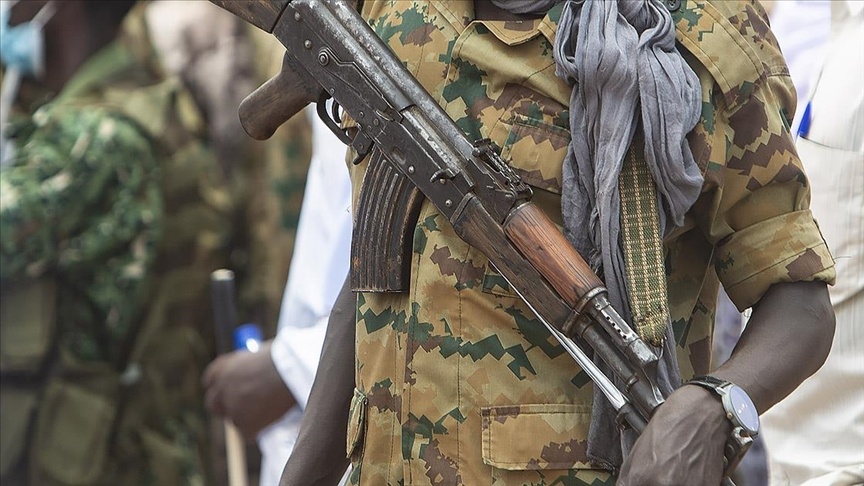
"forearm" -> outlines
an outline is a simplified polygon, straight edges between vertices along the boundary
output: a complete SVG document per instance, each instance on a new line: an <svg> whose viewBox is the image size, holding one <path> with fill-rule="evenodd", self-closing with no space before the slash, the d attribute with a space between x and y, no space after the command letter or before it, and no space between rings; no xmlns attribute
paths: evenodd
<svg viewBox="0 0 864 486"><path fill-rule="evenodd" d="M356 299L349 287L347 278L331 312L320 361L295 447L283 473L280 484L284 486L303 485L325 485L336 484L343 475L348 465L345 449L349 409L354 387L354 351Z"/></svg>
<svg viewBox="0 0 864 486"><path fill-rule="evenodd" d="M797 282L777 284L770 287L757 306L730 359L711 374L741 386L748 393L761 414L790 393L808 377L821 367L829 352L834 332L834 316L825 282Z"/></svg>
<svg viewBox="0 0 864 486"><path fill-rule="evenodd" d="M764 295L731 358L711 375L733 382L743 388L751 397L760 413L787 395L821 366L829 350L834 328L834 319L825 283L817 282L774 284ZM721 479L723 446L731 431L731 422L726 419L724 409L714 393L695 385L679 387L657 410L623 466L617 485L646 485L687 484L694 478L700 478L700 484L719 484Z"/></svg>

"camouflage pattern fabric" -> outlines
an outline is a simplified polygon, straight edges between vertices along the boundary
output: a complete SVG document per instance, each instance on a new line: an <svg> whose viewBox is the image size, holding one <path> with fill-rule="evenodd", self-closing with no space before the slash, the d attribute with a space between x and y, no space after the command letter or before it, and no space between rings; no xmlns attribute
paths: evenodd
<svg viewBox="0 0 864 486"><path fill-rule="evenodd" d="M415 229L410 291L402 294L359 294L358 299L356 391L350 420L348 451L354 465L351 484L542 485L613 485L615 477L587 462L585 451L592 392L590 380L553 340L478 251L458 239L449 223L426 201ZM689 213L685 225L664 241L670 305L683 379L708 371L717 289L721 280L740 309L754 304L771 284L785 281L833 279L833 262L808 209L809 187L786 126L795 106L794 92L782 58L757 2L699 2L687 0L674 15L684 55L703 83L703 115L689 139L706 180L701 197ZM490 138L502 148L502 156L535 188L535 201L555 220L560 222L561 165L569 139L567 108L570 89L556 78L551 50L561 5L541 19L517 21L475 21L472 1L365 1L361 14L471 139ZM362 164L354 169L355 191L365 169Z"/></svg>
<svg viewBox="0 0 864 486"><path fill-rule="evenodd" d="M304 119L271 143L255 145L237 164L230 178L219 164L207 135L207 121L193 95L178 77L166 75L149 35L144 3L130 13L117 40L87 62L56 99L16 125L18 151L14 165L0 172L0 276L4 289L39 289L43 297L56 286L56 319L6 320L5 308L28 308L29 301L4 302L0 364L2 368L2 476L4 484L193 485L210 484L208 434L200 385L200 373L213 356L213 330L208 275L216 268L231 266L246 277L240 284L242 318L269 314L274 328L287 270L310 146ZM15 347L57 351L13 360ZM52 341L51 346L36 346L6 337L37 336ZM52 301L38 300L36 307L52 307ZM31 325L37 321L47 329L35 331Z"/></svg>

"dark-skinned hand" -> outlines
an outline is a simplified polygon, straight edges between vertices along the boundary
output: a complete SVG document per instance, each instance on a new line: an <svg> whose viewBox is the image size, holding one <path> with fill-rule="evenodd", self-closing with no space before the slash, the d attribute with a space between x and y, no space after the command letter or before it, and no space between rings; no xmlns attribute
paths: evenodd
<svg viewBox="0 0 864 486"><path fill-rule="evenodd" d="M234 423L247 440L253 440L260 431L287 412L297 402L281 378L272 360L270 352L270 341L266 341L257 352L237 351L220 356L208 365L203 374L202 382L205 389L205 406L211 413L228 418Z"/></svg>
<svg viewBox="0 0 864 486"><path fill-rule="evenodd" d="M709 391L693 385L685 385L674 392L657 410L622 466L617 485L622 486L633 486L720 485L723 473L723 451L725 442L731 431L731 423L726 419L720 400Z"/></svg>

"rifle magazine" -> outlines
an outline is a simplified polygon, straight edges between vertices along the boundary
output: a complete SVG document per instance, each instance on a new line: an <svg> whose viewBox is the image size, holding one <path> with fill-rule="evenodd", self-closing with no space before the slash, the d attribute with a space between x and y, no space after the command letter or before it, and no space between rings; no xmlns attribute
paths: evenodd
<svg viewBox="0 0 864 486"><path fill-rule="evenodd" d="M409 290L411 256L413 249L413 235L423 199L422 194L411 181L384 158L380 150L375 149L372 153L363 181L356 212L351 248L351 289L356 292L400 292Z"/></svg>

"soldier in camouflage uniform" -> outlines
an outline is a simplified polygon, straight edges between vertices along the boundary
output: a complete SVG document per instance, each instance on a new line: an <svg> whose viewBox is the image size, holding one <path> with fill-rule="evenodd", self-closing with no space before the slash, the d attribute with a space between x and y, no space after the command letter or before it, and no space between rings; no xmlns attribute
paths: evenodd
<svg viewBox="0 0 864 486"><path fill-rule="evenodd" d="M480 253L459 239L445 217L426 201L415 228L410 291L400 294L361 294L357 296L355 388L350 406L347 437L353 484L536 485L612 485L618 478L622 484L716 484L720 480L722 448L730 429L718 401L706 389L682 386L661 406L620 471L607 469L587 458L586 445L593 386ZM705 180L701 195L681 226L663 241L670 310L682 379L708 373L717 291L721 282L739 309L757 306L750 326L731 361L713 373L745 388L761 412L778 401L821 364L833 333L833 316L827 305L826 283L834 281L833 261L808 208L809 188L787 127L795 108L795 91L759 3L685 0L672 12L680 51L701 82L702 117L687 139ZM499 12L480 16L488 1L364 1L361 15L471 139L490 138L503 149L501 155L535 188L535 199L553 220L561 221L562 164L570 137L568 110L571 88L556 77L552 50L562 6L558 4L540 18L519 18ZM305 427L281 482L284 486L327 475L322 466L339 471L331 439L318 436ZM332 337L351 335L332 321L322 360L328 370L344 370L349 350ZM333 386L337 395L317 401L315 389L306 412L309 424L340 411L346 390ZM320 388L347 381L335 375L319 378ZM355 192L363 176L363 164L355 168Z"/></svg>
<svg viewBox="0 0 864 486"><path fill-rule="evenodd" d="M199 381L202 368L213 356L209 273L216 268L231 266L241 275L241 316L275 320L284 283L308 155L308 125L270 145L255 148L218 146L212 108L187 74L174 71L153 41L152 5L139 4L123 19L106 17L106 11L122 14L132 2L62 2L47 29L48 61L44 86L60 93L29 116L16 117L12 133L17 150L12 165L0 171L0 274L4 302L0 319L0 368L2 372L0 474L3 484L208 485L208 435ZM59 63L51 46L81 38L90 51L65 78L51 71ZM47 97L33 84L22 87L17 107L21 115ZM236 120L236 102L220 98ZM288 167L288 160L299 160L298 168ZM78 23L77 14L94 23ZM23 2L22 10L38 2Z"/></svg>
<svg viewBox="0 0 864 486"><path fill-rule="evenodd" d="M416 231L412 291L403 295L360 295L358 309L356 394L350 427L364 433L351 448L355 462L354 479L363 484L425 483L454 484L593 484L610 476L586 459L585 440L591 401L591 382L549 338L482 255L458 239L445 219L427 202ZM756 6L689 2L676 13L679 42L688 49L688 60L703 82L703 119L690 136L692 150L707 179L701 196L682 227L666 240L670 307L683 379L708 372L711 329L719 279L741 309L753 305L774 282L831 279L831 258L806 206L807 188L783 119L795 109L791 89L782 59ZM363 15L471 139L491 138L543 200L548 198L547 212L557 218L562 163L569 139L566 110L571 90L555 77L551 48L561 4L539 20L476 22L469 2L364 3ZM496 68L506 58L511 69Z"/></svg>

